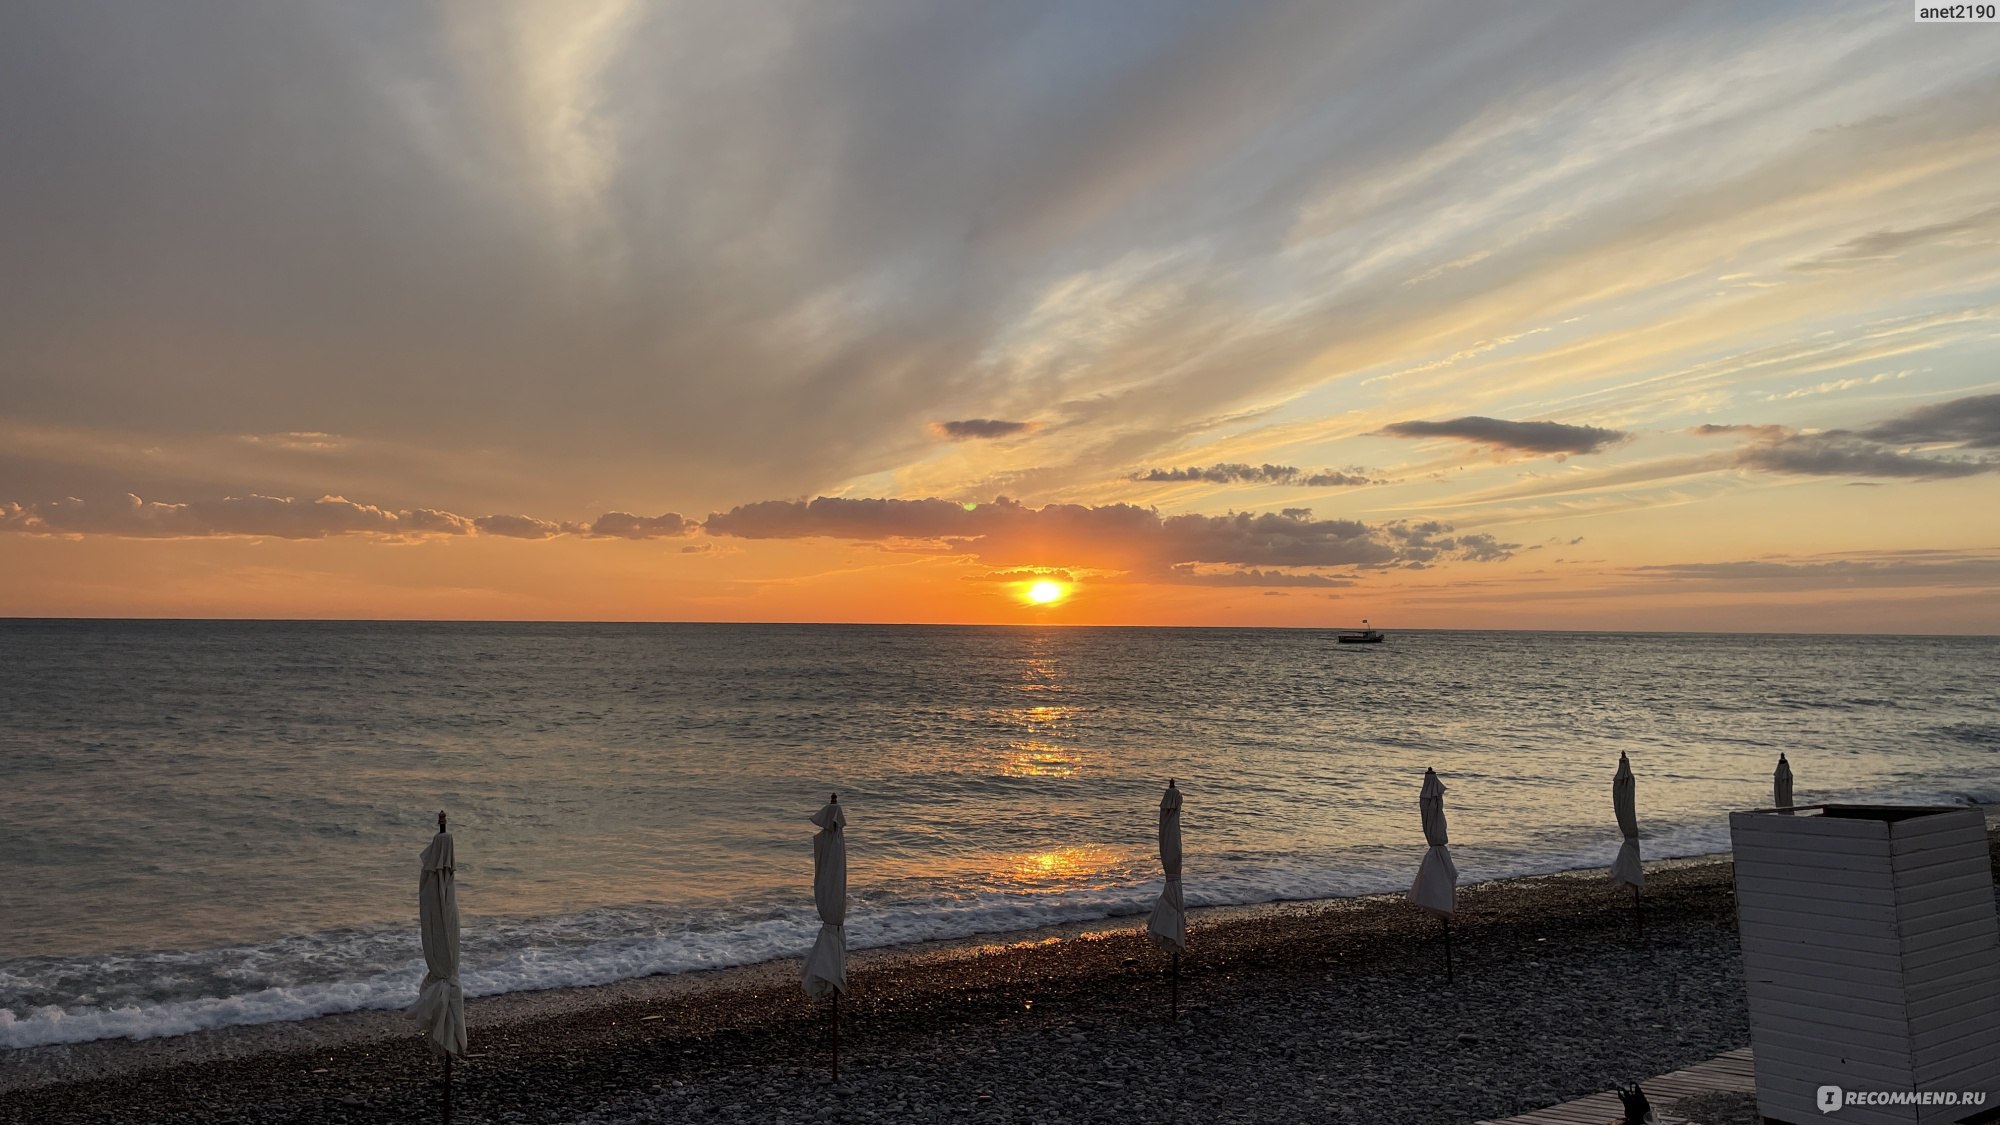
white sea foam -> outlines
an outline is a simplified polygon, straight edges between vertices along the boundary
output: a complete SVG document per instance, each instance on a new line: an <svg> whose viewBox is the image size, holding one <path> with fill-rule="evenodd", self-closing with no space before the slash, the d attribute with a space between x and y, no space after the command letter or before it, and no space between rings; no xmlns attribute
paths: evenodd
<svg viewBox="0 0 2000 1125"><path fill-rule="evenodd" d="M539 920L467 920L468 939L482 948L469 957L463 979L469 996L604 984L658 974L744 965L795 956L808 946L818 923L803 909L739 919L709 918L701 929L681 925L660 933L659 919L644 910L621 909ZM408 1005L423 968L415 957L388 965L376 960L385 944L381 933L344 931L287 940L284 954L313 965L346 964L351 978L275 985L238 994L184 997L113 1005L44 1006L20 1012L0 1008L0 1047L19 1048L120 1037L138 1039ZM859 949L1011 932L1135 916L1148 908L1158 884L1142 884L1050 894L974 893L878 904L850 914L850 946ZM1269 861L1189 870L1188 902L1196 906L1238 905L1400 892L1411 872L1383 865L1316 868L1299 862ZM1483 849L1475 843L1455 845L1463 878L1472 881L1604 866L1616 847L1608 838L1570 841L1542 852ZM1645 841L1649 860L1700 855L1727 850L1727 824L1711 822L1653 828ZM211 976L226 977L226 964L278 959L268 946L153 955L165 989L169 978L185 979L203 960ZM119 960L124 973L145 972L129 954ZM67 970L88 974L87 963L68 962ZM1413 871L1418 856L1413 848L1403 865ZM1936 802L1941 794L1912 794Z"/></svg>

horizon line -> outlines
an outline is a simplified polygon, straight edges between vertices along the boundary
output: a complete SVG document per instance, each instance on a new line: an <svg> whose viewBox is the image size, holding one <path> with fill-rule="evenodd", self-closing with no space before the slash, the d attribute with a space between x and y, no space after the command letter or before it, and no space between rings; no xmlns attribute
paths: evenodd
<svg viewBox="0 0 2000 1125"><path fill-rule="evenodd" d="M1589 628L1543 629L1494 627L1477 628L1432 626L1390 627L1379 625L1198 625L1066 622L837 621L571 618L522 618L216 617L41 615L0 614L0 624L33 622L62 623L314 624L383 625L517 625L744 626L889 628L1072 629L1340 632L1374 628L1386 633L1488 633L1701 636L1900 637L1916 639L2000 639L2000 633L1920 633L1901 630L1874 632L1789 630L1686 630L1631 628Z"/></svg>

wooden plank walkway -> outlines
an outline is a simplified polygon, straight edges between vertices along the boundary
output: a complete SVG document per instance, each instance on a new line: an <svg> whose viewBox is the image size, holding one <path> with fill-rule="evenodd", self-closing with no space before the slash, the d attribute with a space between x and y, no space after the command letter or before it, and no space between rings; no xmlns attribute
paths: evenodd
<svg viewBox="0 0 2000 1125"><path fill-rule="evenodd" d="M1754 1093L1754 1072L1751 1048L1745 1047L1688 1068L1643 1081L1641 1085L1663 1125L1676 1125L1683 1120L1665 1112L1673 1101L1693 1095L1719 1092ZM1481 1121L1477 1125L1609 1125L1622 1119L1623 1106L1615 1093L1608 1091L1500 1121Z"/></svg>

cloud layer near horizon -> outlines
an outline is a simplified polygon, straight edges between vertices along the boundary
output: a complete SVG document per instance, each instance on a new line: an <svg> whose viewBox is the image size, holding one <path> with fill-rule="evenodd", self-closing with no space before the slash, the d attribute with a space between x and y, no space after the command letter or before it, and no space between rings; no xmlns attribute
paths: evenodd
<svg viewBox="0 0 2000 1125"><path fill-rule="evenodd" d="M432 509L391 510L332 496L307 501L259 495L205 502L163 503L128 495L116 503L94 503L72 498L43 504L0 503L0 531L39 535L141 538L266 537L301 540L353 535L400 539L476 535L535 540L565 535L628 539L673 538L694 534L751 540L833 539L962 556L988 566L1049 569L1053 566L1129 573L1140 580L1200 585L1340 585L1327 575L1300 573L1335 568L1375 569L1450 561L1487 562L1507 558L1516 546L1483 534L1455 534L1446 523L1395 521L1375 526L1352 520L1314 519L1309 512L1162 515L1156 509L1125 504L1027 506L1003 497L991 503L970 504L939 500L829 498L745 504L698 523L671 513L656 518L609 512L588 524L548 521L515 514L470 518Z"/></svg>
<svg viewBox="0 0 2000 1125"><path fill-rule="evenodd" d="M1054 504L1034 508L1003 498L992 503L964 504L941 500L820 498L810 501L767 501L712 515L704 525L707 534L750 539L828 538L855 541L924 543L998 567L1049 565L1130 572L1158 581L1218 581L1188 568L1206 564L1248 569L1227 580L1244 585L1247 572L1256 568L1377 568L1447 560L1488 561L1507 557L1513 548L1488 535L1456 535L1441 523L1369 525L1355 520L1315 519L1308 512L1161 515L1156 509L1125 504L1095 506Z"/></svg>
<svg viewBox="0 0 2000 1125"><path fill-rule="evenodd" d="M63 536L104 536L130 538L268 537L286 539L318 539L349 534L395 538L483 535L532 540L572 534L592 538L647 539L686 536L700 526L673 513L652 517L610 511L587 523L547 521L513 513L470 517L430 508L396 510L330 495L311 500L260 495L180 502L147 501L129 493L121 498L102 502L71 497L42 503L0 502L0 532Z"/></svg>

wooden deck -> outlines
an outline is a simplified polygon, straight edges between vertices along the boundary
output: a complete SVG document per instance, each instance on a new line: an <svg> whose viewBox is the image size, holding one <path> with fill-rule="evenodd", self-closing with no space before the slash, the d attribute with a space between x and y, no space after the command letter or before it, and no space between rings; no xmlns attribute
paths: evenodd
<svg viewBox="0 0 2000 1125"><path fill-rule="evenodd" d="M1662 1125L1678 1125L1683 1119L1666 1112L1674 1101L1691 1095L1719 1092L1754 1093L1754 1075L1751 1048L1745 1047L1682 1070L1640 1082ZM1609 1125L1622 1119L1623 1107L1616 1094L1609 1091L1499 1121L1481 1121L1477 1125Z"/></svg>

